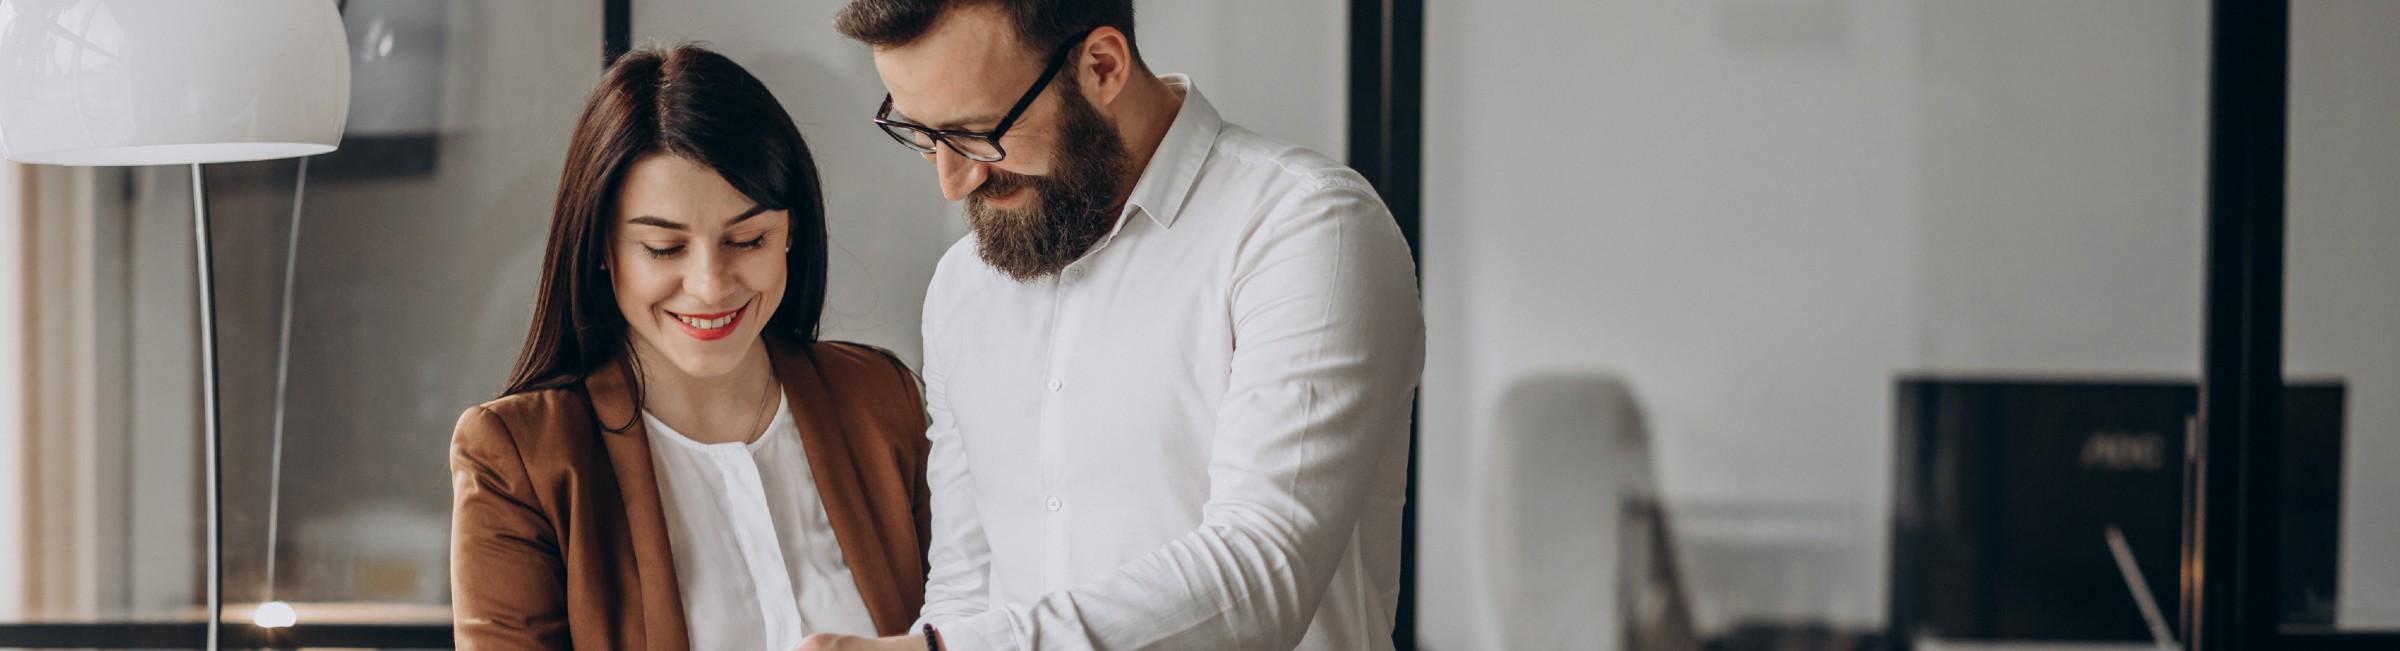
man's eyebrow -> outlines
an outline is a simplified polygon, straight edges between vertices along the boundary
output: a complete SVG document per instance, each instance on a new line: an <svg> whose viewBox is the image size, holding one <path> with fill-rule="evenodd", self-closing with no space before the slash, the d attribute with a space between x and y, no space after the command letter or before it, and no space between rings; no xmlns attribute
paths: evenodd
<svg viewBox="0 0 2400 651"><path fill-rule="evenodd" d="M970 116L948 121L938 124L928 125L940 130L949 131L964 130L969 125L994 125L1002 118L997 114Z"/></svg>
<svg viewBox="0 0 2400 651"><path fill-rule="evenodd" d="M689 227L685 224L654 216L644 215L627 220L629 224L651 226L681 232L689 231ZM769 210L764 204L757 204L744 212L729 219L728 226L740 223L764 213Z"/></svg>
<svg viewBox="0 0 2400 651"><path fill-rule="evenodd" d="M963 130L970 125L995 125L1002 118L1002 114L994 113L974 115L953 119L938 123L924 122L895 106L890 117L900 122L943 131L954 131Z"/></svg>

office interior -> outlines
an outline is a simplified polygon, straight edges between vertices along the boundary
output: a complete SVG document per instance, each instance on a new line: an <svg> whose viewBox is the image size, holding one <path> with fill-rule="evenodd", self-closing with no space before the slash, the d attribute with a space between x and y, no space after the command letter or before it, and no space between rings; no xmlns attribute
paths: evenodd
<svg viewBox="0 0 2400 651"><path fill-rule="evenodd" d="M2400 415L2400 13L2380 0L2022 0L1514 0L1139 0L1140 51L1155 71L1187 73L1230 121L1368 169L1413 239L1429 340L1417 411L1407 562L1395 647L1406 649L1921 649L2400 648ZM936 261L967 228L926 167L868 122L883 91L867 50L829 27L840 0L347 0L353 107L341 150L307 159L209 165L222 393L226 621L256 646L448 647L449 435L461 409L497 395L525 334L548 218L572 123L607 54L622 47L702 41L750 69L781 99L814 150L825 180L832 260L824 333L922 361L918 317ZM200 377L186 169L0 166L0 648L190 648L201 631ZM2199 418L2232 391L2211 332L2265 320L2271 422L2238 431ZM2243 530L2197 517L2238 499L2198 456L2214 440L2275 445L2277 499L2247 506ZM2271 306L2220 321L2231 223L2273 226ZM2282 130L2273 205L2229 205L2228 170L2261 168L2225 141L2255 127ZM2227 547L2234 531L2270 537L2274 569L2224 604L2191 596L2246 565L2194 551L2196 537ZM2229 39L2264 39L2284 58L2267 85L2228 86ZM266 602L291 604L294 625L255 631ZM2280 109L2274 120L2237 122L2226 106ZM2251 625L2219 645L2209 617ZM2286 23L2228 22L2265 6Z"/></svg>

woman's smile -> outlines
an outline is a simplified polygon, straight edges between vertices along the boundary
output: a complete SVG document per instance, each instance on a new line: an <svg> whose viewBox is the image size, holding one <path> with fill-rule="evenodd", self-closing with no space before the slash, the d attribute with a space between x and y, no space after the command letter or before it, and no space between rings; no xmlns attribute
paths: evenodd
<svg viewBox="0 0 2400 651"><path fill-rule="evenodd" d="M738 327L750 304L746 302L742 307L732 311L708 314L680 313L661 310L669 314L684 333L700 341L714 341L731 335Z"/></svg>

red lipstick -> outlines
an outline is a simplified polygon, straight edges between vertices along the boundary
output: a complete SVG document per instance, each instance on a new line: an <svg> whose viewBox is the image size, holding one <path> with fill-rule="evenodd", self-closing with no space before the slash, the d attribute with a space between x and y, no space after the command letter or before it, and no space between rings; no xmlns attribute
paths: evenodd
<svg viewBox="0 0 2400 651"><path fill-rule="evenodd" d="M747 304L741 308L733 311L708 314L686 314L669 312L677 326L688 335L700 341L714 341L731 335L740 324L748 308Z"/></svg>

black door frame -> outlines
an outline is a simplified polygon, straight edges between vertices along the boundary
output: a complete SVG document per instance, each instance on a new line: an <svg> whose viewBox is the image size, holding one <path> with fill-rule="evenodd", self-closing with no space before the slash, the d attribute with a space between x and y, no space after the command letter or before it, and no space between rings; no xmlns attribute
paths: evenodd
<svg viewBox="0 0 2400 651"><path fill-rule="evenodd" d="M2215 0L2211 17L2208 106L2206 255L2201 394L2190 496L2184 516L2181 637L2190 651L2267 648L2278 623L2276 576L2280 447L2281 373L2282 255L2288 6L2284 0Z"/></svg>
<svg viewBox="0 0 2400 651"><path fill-rule="evenodd" d="M1396 220L1422 275L1420 236L1421 219L1423 32L1423 0L1350 0L1349 27L1347 163L1372 184ZM1405 503L1402 517L1400 587L1392 637L1396 650L1416 649L1416 590L1419 472L1422 444L1412 412Z"/></svg>
<svg viewBox="0 0 2400 651"><path fill-rule="evenodd" d="M2400 633L2286 628L2280 620L2279 577L2283 435L2283 376L2286 207L2289 87L2290 5L2289 0L2213 0L2210 31L2206 272L2201 399L2185 518L2180 636L2190 651L2400 649Z"/></svg>

